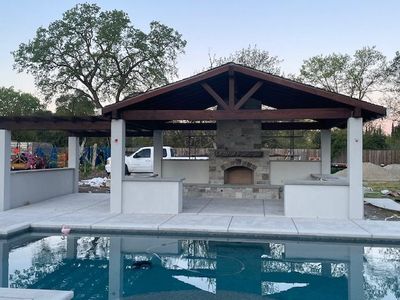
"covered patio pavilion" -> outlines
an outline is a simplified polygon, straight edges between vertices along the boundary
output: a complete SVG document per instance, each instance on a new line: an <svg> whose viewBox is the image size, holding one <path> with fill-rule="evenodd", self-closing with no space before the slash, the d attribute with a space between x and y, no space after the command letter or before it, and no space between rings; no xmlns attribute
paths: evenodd
<svg viewBox="0 0 400 300"><path fill-rule="evenodd" d="M263 199L276 197L274 190L275 185L284 185L284 216L363 219L362 158L362 137L363 123L386 115L386 108L313 87L232 63L230 63L103 108L103 116L111 117L112 171L111 210L115 212L130 212L135 211L168 213L172 207L175 213L180 213L182 206L182 193L214 197L231 195L235 198ZM321 130L321 162L310 162L269 162L268 151L261 142L261 130L297 130ZM216 130L216 150L210 154L207 171L198 162L175 162L173 170L162 159L162 130ZM133 179L124 177L124 135L127 124L145 131L152 131L154 139L154 173L159 175L155 178L138 180L139 184ZM349 172L347 180L341 180L330 176L331 156L331 131L333 127L347 128L347 160ZM236 185L229 181L230 177L238 176L240 184Z"/></svg>
<svg viewBox="0 0 400 300"><path fill-rule="evenodd" d="M69 136L69 170L60 172L72 180L63 194L78 192L79 157L78 140L79 136L111 136L112 169L111 178L110 211L114 213L144 213L175 214L181 212L184 195L210 198L231 195L237 199L277 199L277 186L283 186L283 200L286 217L313 217L347 219L363 219L362 162L362 123L385 116L387 110L383 107L306 85L239 65L230 63L105 107L101 117L69 119L60 117L44 118L0 118L0 129L1 147L0 152L1 210L17 207L14 202L21 196L10 197L12 182L9 165L10 130L21 130L35 129L67 131ZM321 130L321 160L317 162L272 162L260 138L262 130ZM194 160L184 161L162 161L163 133L166 130L215 130L217 147L206 163ZM154 153L153 162L155 176L138 178L133 176L125 176L125 136L153 136ZM330 176L331 138L330 132L333 127L347 128L347 161L349 170L347 180L341 180ZM232 177L247 180L236 184L229 181ZM54 193L43 197L51 198L59 195ZM51 176L55 181L64 179L56 179L54 169Z"/></svg>

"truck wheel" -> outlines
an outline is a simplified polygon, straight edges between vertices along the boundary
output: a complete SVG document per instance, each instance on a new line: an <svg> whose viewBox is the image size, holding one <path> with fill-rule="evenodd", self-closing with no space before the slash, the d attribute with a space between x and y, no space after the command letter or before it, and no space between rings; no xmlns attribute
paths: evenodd
<svg viewBox="0 0 400 300"><path fill-rule="evenodd" d="M125 175L130 175L130 173L127 165L125 163Z"/></svg>

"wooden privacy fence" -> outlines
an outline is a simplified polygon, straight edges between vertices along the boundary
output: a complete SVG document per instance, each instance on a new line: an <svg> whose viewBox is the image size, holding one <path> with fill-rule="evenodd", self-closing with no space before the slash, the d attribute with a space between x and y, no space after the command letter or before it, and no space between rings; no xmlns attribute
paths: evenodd
<svg viewBox="0 0 400 300"><path fill-rule="evenodd" d="M289 160L293 156L295 160L320 160L320 149L293 149L293 154L290 149L273 148L275 149L270 149L270 154L272 159ZM392 164L400 164L400 150L363 150L363 162L369 162L380 165L381 164L385 165ZM208 156L212 149L206 148L175 148L177 156ZM106 158L110 155L110 151L103 151L108 147L99 147L97 150L98 155L96 164L100 162L104 163ZM332 159L332 163L347 163L346 151ZM88 151L87 158L88 162L93 160L92 153L92 147L88 147L86 150ZM127 153L132 153L139 148L127 148Z"/></svg>
<svg viewBox="0 0 400 300"><path fill-rule="evenodd" d="M387 165L390 164L400 164L400 150L363 150L363 162L369 162L380 165L381 164ZM293 153L294 159L299 160L320 160L320 149L293 149ZM193 149L183 148L176 148L177 154L179 156L208 156L210 149L204 148L197 148ZM270 149L271 156L277 159L290 159L291 153L291 149ZM332 159L332 163L347 163L347 155L345 150L343 153Z"/></svg>
<svg viewBox="0 0 400 300"><path fill-rule="evenodd" d="M400 164L400 150L363 150L363 162L370 162L379 165ZM345 153L340 154L337 158L333 159L333 162L346 162L346 155L348 155L344 152Z"/></svg>

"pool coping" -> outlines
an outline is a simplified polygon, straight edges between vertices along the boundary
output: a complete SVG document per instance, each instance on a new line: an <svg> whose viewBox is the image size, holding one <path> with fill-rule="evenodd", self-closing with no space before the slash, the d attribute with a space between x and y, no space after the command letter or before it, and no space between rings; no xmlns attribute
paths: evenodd
<svg viewBox="0 0 400 300"><path fill-rule="evenodd" d="M380 243L400 245L400 235L382 235L370 233L360 225L358 226L368 233L364 235L350 234L336 234L325 232L320 232L316 234L288 233L276 233L268 231L262 232L260 231L234 232L227 230L212 230L199 228L195 230L188 229L183 227L178 229L146 228L113 228L106 226L101 226L85 225L83 226L75 225L71 233L95 235L104 235L108 234L113 235L147 235L168 236L191 237L199 238L204 237L210 238L214 237L238 239L257 240L268 240L272 239L279 240L308 241L335 242L373 243ZM31 232L49 234L61 234L59 225L50 225L43 226L31 224L26 222L19 224L15 224L8 227L0 232L0 239L8 239L12 237ZM380 221L376 221L364 220L372 222L385 222L395 225L398 222ZM400 229L400 221L398 226Z"/></svg>
<svg viewBox="0 0 400 300"><path fill-rule="evenodd" d="M66 225L71 227L72 233L77 232L89 234L145 234L195 236L221 236L229 238L263 239L270 238L301 240L319 240L330 241L335 240L348 241L377 242L381 241L400 244L400 222L392 221L308 218L300 217L287 217L279 215L269 215L259 204L249 207L247 202L242 202L231 209L220 209L225 207L226 203L222 201L214 203L210 210L204 210L212 200L191 202L187 202L187 210L179 214L132 214L110 213L109 194L72 194L54 198L41 202L6 211L0 213L0 239L4 239L27 232L34 231L48 232L61 234L61 226ZM269 203L273 209L277 203Z"/></svg>

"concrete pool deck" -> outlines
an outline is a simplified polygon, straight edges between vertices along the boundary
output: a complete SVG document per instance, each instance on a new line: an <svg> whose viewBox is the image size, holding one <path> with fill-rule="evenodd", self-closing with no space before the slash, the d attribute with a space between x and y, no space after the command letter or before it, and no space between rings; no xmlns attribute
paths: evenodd
<svg viewBox="0 0 400 300"><path fill-rule="evenodd" d="M90 233L148 233L171 234L206 234L230 236L299 238L377 240L400 242L400 222L364 220L344 220L322 219L292 218L282 216L283 212L282 204L277 200L267 200L185 199L183 213L177 215L143 214L115 214L109 213L109 194L82 193L62 196L0 213L0 238L5 238L28 230L59 231L63 224L71 226L72 230Z"/></svg>
<svg viewBox="0 0 400 300"><path fill-rule="evenodd" d="M37 289L27 289L5 288L0 288L0 300L44 300L42 299L51 300L69 300L73 298L74 294L72 291L45 290Z"/></svg>

